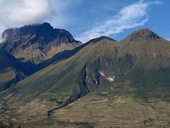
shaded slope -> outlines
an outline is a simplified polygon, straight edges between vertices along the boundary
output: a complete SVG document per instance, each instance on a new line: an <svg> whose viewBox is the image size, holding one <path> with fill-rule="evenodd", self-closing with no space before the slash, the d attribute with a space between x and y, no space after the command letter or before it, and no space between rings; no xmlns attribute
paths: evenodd
<svg viewBox="0 0 170 128"><path fill-rule="evenodd" d="M0 49L0 87L1 89L5 89L9 87L15 83L23 79L27 76L31 74L33 72L30 67L31 67L31 64L27 63L22 63L18 60L13 57L13 56L6 52Z"/></svg>

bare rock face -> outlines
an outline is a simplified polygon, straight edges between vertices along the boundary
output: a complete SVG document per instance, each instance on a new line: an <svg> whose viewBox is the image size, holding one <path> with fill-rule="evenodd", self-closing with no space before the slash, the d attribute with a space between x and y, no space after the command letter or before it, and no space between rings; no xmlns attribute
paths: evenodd
<svg viewBox="0 0 170 128"><path fill-rule="evenodd" d="M38 64L46 60L51 58L56 54L65 50L70 50L80 45L81 44L78 40L77 42L68 31L61 29L54 29L50 24L45 22L46 23L34 25L28 25L18 28L14 28L5 30L2 35L3 44L1 48L15 56L15 57L20 59L25 62L25 61L29 61L33 63L34 64Z"/></svg>

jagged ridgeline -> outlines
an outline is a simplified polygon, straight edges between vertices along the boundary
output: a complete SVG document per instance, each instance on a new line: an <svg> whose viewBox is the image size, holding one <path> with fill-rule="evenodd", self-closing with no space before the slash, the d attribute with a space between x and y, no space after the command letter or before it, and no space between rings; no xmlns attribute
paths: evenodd
<svg viewBox="0 0 170 128"><path fill-rule="evenodd" d="M170 113L170 78L170 42L160 37L156 34L148 29L142 29L131 34L126 38L119 42L107 37L103 36L92 40L75 48L60 55L59 60L58 58L46 67L12 86L7 90L0 94L1 106L5 107L9 110L1 112L6 116L7 120L11 115L14 123L22 125L20 127L58 127L89 128L94 127L98 128L111 127L153 127L160 127L163 125L169 127Z"/></svg>

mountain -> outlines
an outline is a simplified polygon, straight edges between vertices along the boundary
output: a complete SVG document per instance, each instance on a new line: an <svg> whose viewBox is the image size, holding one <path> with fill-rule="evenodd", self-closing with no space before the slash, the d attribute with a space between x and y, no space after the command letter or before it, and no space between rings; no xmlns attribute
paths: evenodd
<svg viewBox="0 0 170 128"><path fill-rule="evenodd" d="M68 31L61 29L57 29L52 27L49 23L45 22L45 23L33 25L28 25L18 28L14 28L5 30L2 34L3 44L1 47L3 49L15 56L15 57L20 59L25 62L28 61L32 62L34 64L38 64L43 62L51 58L56 54L65 50L70 50L80 45L81 44L78 40L77 42Z"/></svg>
<svg viewBox="0 0 170 128"><path fill-rule="evenodd" d="M24 78L32 73L32 71L28 68L31 67L31 64L27 63L23 63L21 62L17 59L13 57L13 56L6 52L1 49L0 50L0 90L3 90L10 87L10 86L19 81L24 79Z"/></svg>
<svg viewBox="0 0 170 128"><path fill-rule="evenodd" d="M126 38L120 42L119 42L107 37L100 37L92 40L66 53L66 57L58 61L53 62L52 64L11 87L6 91L0 94L1 108L8 108L7 111L0 112L8 118L12 119L13 122L18 123L25 128L36 126L37 127L60 127L87 128L122 127L130 128L135 127L169 127L170 113L169 109L170 105L170 55L170 42L163 39L149 29L142 29L131 34Z"/></svg>
<svg viewBox="0 0 170 128"><path fill-rule="evenodd" d="M162 38L157 35L157 34L146 28L144 28L138 31L136 31L129 35L125 40L129 40L127 41L132 42L143 40L155 40L160 39Z"/></svg>

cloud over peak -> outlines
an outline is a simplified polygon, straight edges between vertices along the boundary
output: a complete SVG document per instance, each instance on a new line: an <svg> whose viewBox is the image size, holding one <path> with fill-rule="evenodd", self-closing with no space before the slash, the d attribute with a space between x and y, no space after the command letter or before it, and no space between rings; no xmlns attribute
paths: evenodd
<svg viewBox="0 0 170 128"><path fill-rule="evenodd" d="M1 31L6 28L12 27L16 27L28 24L33 24L40 23L46 21L50 21L54 22L55 19L55 23L60 25L65 23L66 22L64 16L62 15L62 11L64 11L70 4L73 0L67 0L67 2L66 2L62 0L0 0L0 7L1 5L0 14L0 29Z"/></svg>
<svg viewBox="0 0 170 128"><path fill-rule="evenodd" d="M1 24L2 25L9 27L14 26L14 25L17 26L27 24L32 24L37 23L42 21L48 17L52 16L54 12L54 11L49 5L49 0L14 0L16 1L10 0L1 0L0 4L1 6L2 4L0 13L1 21L0 20Z"/></svg>

